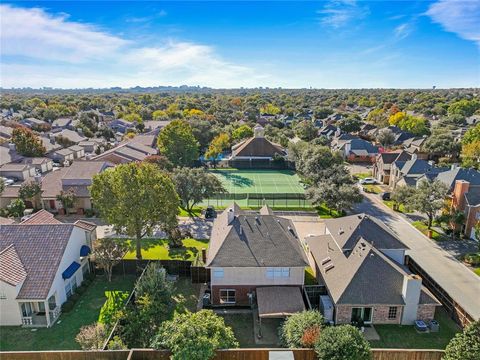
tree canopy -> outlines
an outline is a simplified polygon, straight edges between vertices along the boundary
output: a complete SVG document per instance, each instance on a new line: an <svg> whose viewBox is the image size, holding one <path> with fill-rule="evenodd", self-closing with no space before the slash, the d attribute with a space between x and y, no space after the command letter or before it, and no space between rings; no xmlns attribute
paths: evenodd
<svg viewBox="0 0 480 360"><path fill-rule="evenodd" d="M186 122L182 120L174 120L162 129L158 137L158 146L160 153L166 156L173 165L178 166L190 166L198 157L198 151L199 145L193 134L191 126Z"/></svg>
<svg viewBox="0 0 480 360"><path fill-rule="evenodd" d="M40 157L44 155L46 151L46 149L42 142L40 138L36 135L29 129L25 127L16 127L12 132L12 137L11 141L15 144L17 152L23 156L32 157Z"/></svg>

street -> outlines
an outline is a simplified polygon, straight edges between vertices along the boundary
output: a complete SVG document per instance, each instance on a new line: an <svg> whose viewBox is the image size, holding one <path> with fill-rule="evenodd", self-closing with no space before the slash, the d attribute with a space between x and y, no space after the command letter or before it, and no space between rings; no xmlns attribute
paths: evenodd
<svg viewBox="0 0 480 360"><path fill-rule="evenodd" d="M452 255L443 249L433 241L429 239L408 223L405 219L383 204L376 194L364 194L365 200L354 208L356 213L365 213L379 219L385 223L392 231L398 235L401 239L410 249L407 253L413 259L458 303L469 313L476 319L480 319L480 278L467 268Z"/></svg>

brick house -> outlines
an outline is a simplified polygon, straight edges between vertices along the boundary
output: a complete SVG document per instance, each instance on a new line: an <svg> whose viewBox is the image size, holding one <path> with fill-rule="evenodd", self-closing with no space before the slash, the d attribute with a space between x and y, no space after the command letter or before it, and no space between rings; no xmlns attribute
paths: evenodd
<svg viewBox="0 0 480 360"><path fill-rule="evenodd" d="M411 159L411 155L404 151L398 151L396 152L385 152L377 155L375 161L373 165L373 176L379 183L384 184L389 184L392 165L395 161L406 161Z"/></svg>
<svg viewBox="0 0 480 360"><path fill-rule="evenodd" d="M214 220L210 242L206 258L206 267L211 270L211 284L212 304L217 306L242 305L249 305L258 298L258 303L269 303L261 298L262 294L281 293L289 293L288 298L295 301L304 283L304 274L308 261L292 222L287 219L275 216L269 208L265 206L261 209L259 214L246 214L234 203ZM281 307L283 299L278 299ZM259 287L266 290L258 292ZM303 307L303 303L294 306ZM285 304L289 300L285 298Z"/></svg>
<svg viewBox="0 0 480 360"><path fill-rule="evenodd" d="M315 272L318 282L326 287L329 301L334 307L333 317L328 320L340 325L361 320L367 324L412 324L416 319L429 320L434 318L435 308L440 305L431 293L422 286L422 279L410 273L404 265L405 252L408 248L387 228L377 220L364 214L360 214L325 221L325 234L306 237L306 243L313 261L312 267Z"/></svg>
<svg viewBox="0 0 480 360"><path fill-rule="evenodd" d="M471 185L467 180L456 180L452 195L452 208L459 211L463 211L465 214L465 223L462 227L462 233L466 236L475 239L475 230L474 228L480 219L480 185Z"/></svg>

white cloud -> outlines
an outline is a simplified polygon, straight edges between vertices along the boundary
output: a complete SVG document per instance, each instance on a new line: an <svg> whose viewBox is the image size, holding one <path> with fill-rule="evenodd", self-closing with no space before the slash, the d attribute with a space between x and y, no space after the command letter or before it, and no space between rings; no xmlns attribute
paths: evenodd
<svg viewBox="0 0 480 360"><path fill-rule="evenodd" d="M396 39L399 40L403 39L409 36L413 31L413 29L414 27L412 22L407 22L399 25L394 29L394 34Z"/></svg>
<svg viewBox="0 0 480 360"><path fill-rule="evenodd" d="M467 40L475 41L480 47L480 1L476 0L465 0L461 1L449 0L441 0L431 5L426 13L433 21L439 24L447 31L455 33L460 37Z"/></svg>
<svg viewBox="0 0 480 360"><path fill-rule="evenodd" d="M5 87L40 87L44 86L77 88L86 87L182 85L181 84L217 87L252 87L261 85L268 86L272 80L268 75L260 74L252 68L232 63L219 56L213 47L189 42L167 41L158 46L140 47L135 42L108 33L92 25L71 21L66 14L52 15L41 9L30 9L1 5L0 12L2 18L1 27L1 73L0 86Z"/></svg>
<svg viewBox="0 0 480 360"><path fill-rule="evenodd" d="M367 6L360 6L356 0L332 0L325 5L322 10L318 10L317 14L321 15L320 20L319 18L321 24L336 29L346 25L354 20L360 20L367 16L370 12Z"/></svg>

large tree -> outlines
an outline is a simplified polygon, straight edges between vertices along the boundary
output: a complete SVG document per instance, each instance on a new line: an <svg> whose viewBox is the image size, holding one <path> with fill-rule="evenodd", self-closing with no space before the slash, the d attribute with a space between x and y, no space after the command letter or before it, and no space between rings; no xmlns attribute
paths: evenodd
<svg viewBox="0 0 480 360"><path fill-rule="evenodd" d="M330 211L334 209L340 212L350 210L354 204L362 201L362 196L357 186L349 184L336 184L333 182L322 180L308 189L306 194L313 204L319 206L326 205Z"/></svg>
<svg viewBox="0 0 480 360"><path fill-rule="evenodd" d="M462 333L457 333L453 339L451 339L445 350L444 360L476 360L480 359L480 321L476 321L465 327Z"/></svg>
<svg viewBox="0 0 480 360"><path fill-rule="evenodd" d="M215 350L220 349L237 348L239 345L231 328L225 325L224 319L210 310L202 310L195 313L188 312L184 314L175 313L173 320L163 322L156 337L152 343L152 346L157 349L166 349L172 352L171 360L182 360L186 359L195 360L205 360L212 359L215 355Z"/></svg>
<svg viewBox="0 0 480 360"><path fill-rule="evenodd" d="M41 202L40 196L42 192L41 185L37 182L34 181L32 182L27 181L21 184L18 194L19 198L23 200L24 202L29 201L31 201L34 208L37 208L39 203Z"/></svg>
<svg viewBox="0 0 480 360"><path fill-rule="evenodd" d="M119 233L134 237L136 241L136 258L141 260L141 240L144 236L152 234L154 229L159 226L165 230L169 231L177 226L177 219L179 199L171 179L156 166L152 164L141 162L143 163L131 163L119 165L94 176L90 190L93 202L103 218Z"/></svg>
<svg viewBox="0 0 480 360"><path fill-rule="evenodd" d="M208 160L212 160L215 168L217 159L220 156L224 150L227 149L230 144L230 139L229 135L225 133L221 133L213 139L208 148L205 154L205 159Z"/></svg>
<svg viewBox="0 0 480 360"><path fill-rule="evenodd" d="M460 148L458 144L454 139L450 132L444 129L435 129L432 134L425 142L423 148L428 152L433 154L437 154L441 156L450 155L455 159L458 155Z"/></svg>
<svg viewBox="0 0 480 360"><path fill-rule="evenodd" d="M340 325L342 326L328 327L323 330L315 346L315 350L318 356L319 360L367 360L371 359L370 345L363 335L358 329L351 325Z"/></svg>
<svg viewBox="0 0 480 360"><path fill-rule="evenodd" d="M300 152L296 162L297 171L304 177L313 181L317 181L318 179L323 177L323 172L328 169L330 169L335 165L343 164L343 160L338 153L333 153L328 147L322 146L309 145L299 150Z"/></svg>
<svg viewBox="0 0 480 360"><path fill-rule="evenodd" d="M16 127L12 132L12 137L11 141L15 144L17 152L23 156L32 157L40 157L44 155L46 151L46 149L42 142L40 138L36 135L29 129L25 127Z"/></svg>
<svg viewBox="0 0 480 360"><path fill-rule="evenodd" d="M427 221L428 229L430 229L434 218L437 212L443 208L446 195L448 191L448 187L443 183L437 180L432 182L424 180L420 182L412 195L408 199L408 206L427 216Z"/></svg>
<svg viewBox="0 0 480 360"><path fill-rule="evenodd" d="M198 159L198 151L199 145L193 134L191 126L186 121L180 120L174 120L162 129L158 137L158 146L160 153L164 155L176 166L191 166L194 160Z"/></svg>
<svg viewBox="0 0 480 360"><path fill-rule="evenodd" d="M311 121L305 120L298 123L294 126L294 131L297 136L302 140L306 141L310 141L314 139L314 138L318 136L318 130Z"/></svg>
<svg viewBox="0 0 480 360"><path fill-rule="evenodd" d="M379 130L376 139L384 148L387 148L391 146L395 141L395 135L392 130L388 128L384 128L384 129Z"/></svg>
<svg viewBox="0 0 480 360"><path fill-rule="evenodd" d="M210 197L215 194L224 192L226 191L219 179L214 175L209 173L201 168L177 168L173 171L172 178L176 191L181 201L181 207L191 214L193 207L205 199Z"/></svg>
<svg viewBox="0 0 480 360"><path fill-rule="evenodd" d="M232 139L235 141L240 141L247 138L252 137L254 133L251 127L245 124L232 131Z"/></svg>
<svg viewBox="0 0 480 360"><path fill-rule="evenodd" d="M319 311L315 310L311 310L292 314L294 315L288 317L283 324L280 330L280 336L284 345L290 348L296 348L313 347L315 341L311 341L310 335L314 335L319 336L325 320Z"/></svg>

